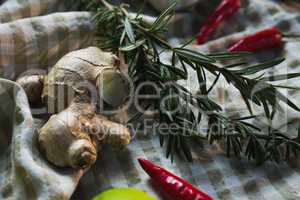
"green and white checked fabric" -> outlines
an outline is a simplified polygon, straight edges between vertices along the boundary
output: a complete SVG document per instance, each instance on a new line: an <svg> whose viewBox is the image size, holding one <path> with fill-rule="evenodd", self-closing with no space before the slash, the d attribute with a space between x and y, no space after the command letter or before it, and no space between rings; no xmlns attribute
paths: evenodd
<svg viewBox="0 0 300 200"><path fill-rule="evenodd" d="M89 22L90 14L87 12L58 12L62 9L60 5L62 1L44 0L10 0L4 2L0 7L0 38L1 51L0 55L1 75L2 77L14 80L22 73L30 69L42 69L46 70L54 64L63 55L70 51L91 45L93 30L93 25Z"/></svg>
<svg viewBox="0 0 300 200"><path fill-rule="evenodd" d="M150 182L146 175L138 165L136 158L142 156L172 171L200 188L218 200L270 200L300 200L300 163L298 159L279 164L267 163L260 167L256 167L244 159L239 160L226 158L225 154L218 145L204 147L194 144L194 163L187 163L176 157L174 163L165 158L165 150L159 146L158 137L140 134L136 137L125 151L117 153L108 148L100 155L97 162L81 179L71 199L76 200L89 199L95 194L111 187L135 187L143 189L161 200L162 196ZM61 56L70 51L92 45L92 39L93 26L89 20L91 14L84 12L65 12L61 0L6 0L0 6L0 77L14 80L21 74L30 69L48 70ZM210 41L204 46L190 46L203 52L209 52L224 51L228 45L246 33L253 32L259 29L275 25L286 33L300 33L300 13L270 0L242 0L242 11L226 22L211 36ZM186 36L195 32L200 23L218 0L201 1L195 8L193 13L182 13L175 18L174 26L169 27L176 36ZM250 60L259 61L281 56L288 59L269 73L299 72L300 66L300 42L286 42L284 47L275 51L263 52ZM239 99L238 94L221 82L214 94L218 100L226 105L225 110L230 113L234 107L236 111L243 110L244 106ZM0 125L0 140L10 139L12 133L6 130L2 130ZM291 110L286 110L286 119L294 118L299 121L299 115ZM299 105L300 99L299 91L287 94ZM1 141L0 151L9 149L9 142ZM285 84L299 86L299 81L290 80ZM60 199L68 199L72 193L68 190ZM177 44L180 38L172 38L172 42ZM0 199L4 198L3 191L0 191ZM193 85L186 82L190 87L194 90ZM193 82L193 75L188 82ZM0 184L6 182L0 179ZM6 176L0 176L2 179Z"/></svg>

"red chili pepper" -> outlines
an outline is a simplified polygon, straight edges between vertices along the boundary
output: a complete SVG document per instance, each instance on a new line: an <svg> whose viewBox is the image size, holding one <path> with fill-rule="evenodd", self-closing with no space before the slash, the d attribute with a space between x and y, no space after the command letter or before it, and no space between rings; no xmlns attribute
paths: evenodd
<svg viewBox="0 0 300 200"><path fill-rule="evenodd" d="M241 6L240 0L222 0L222 1L212 13L204 24L200 30L200 31L197 36L197 43L199 44L203 44L210 33L214 31L223 20L231 16L238 11Z"/></svg>
<svg viewBox="0 0 300 200"><path fill-rule="evenodd" d="M240 40L227 50L231 52L236 51L241 51L256 52L262 50L264 50L280 46L283 44L283 36L281 32L275 27L265 29L245 37Z"/></svg>
<svg viewBox="0 0 300 200"><path fill-rule="evenodd" d="M155 183L159 185L169 198L171 200L211 200L213 199L206 194L200 191L186 181L173 174L166 170L162 168L157 166L149 161L145 159L139 158L138 160L141 166L152 179Z"/></svg>

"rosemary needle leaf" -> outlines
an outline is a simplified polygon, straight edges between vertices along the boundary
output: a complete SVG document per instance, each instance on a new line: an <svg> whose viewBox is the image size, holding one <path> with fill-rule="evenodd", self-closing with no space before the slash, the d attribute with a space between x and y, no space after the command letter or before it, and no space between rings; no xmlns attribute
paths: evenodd
<svg viewBox="0 0 300 200"><path fill-rule="evenodd" d="M252 115L248 116L239 118L235 118L232 120L241 121L246 120L253 119L257 117L257 115Z"/></svg>
<svg viewBox="0 0 300 200"><path fill-rule="evenodd" d="M135 37L133 29L130 22L129 23L129 19L126 17L124 22L125 30L126 33L131 43L135 43Z"/></svg>
<svg viewBox="0 0 300 200"><path fill-rule="evenodd" d="M292 108L297 111L300 112L300 108L296 105L290 100L278 91L277 92L276 94L277 98L278 98L282 101L284 102Z"/></svg>
<svg viewBox="0 0 300 200"><path fill-rule="evenodd" d="M165 135L164 137L164 135L160 133L159 136L160 147L161 146L165 145L164 144Z"/></svg>
<svg viewBox="0 0 300 200"><path fill-rule="evenodd" d="M251 52L226 52L224 53L220 53L208 54L208 56L214 59L219 60L227 60L240 58L247 57L254 54L250 53Z"/></svg>
<svg viewBox="0 0 300 200"><path fill-rule="evenodd" d="M155 20L151 27L149 31L151 32L151 31L160 29L160 28L165 26L170 19L171 12L172 13L174 13L174 9L177 3L175 2L174 2Z"/></svg>
<svg viewBox="0 0 300 200"><path fill-rule="evenodd" d="M236 63L224 66L224 68L228 69L242 66L248 64L244 62L238 62L240 63Z"/></svg>
<svg viewBox="0 0 300 200"><path fill-rule="evenodd" d="M186 138L182 136L179 137L180 143L180 147L181 147L184 154L188 161L191 162L193 161L191 150L187 143L187 138Z"/></svg>
<svg viewBox="0 0 300 200"><path fill-rule="evenodd" d="M175 144L176 140L175 142L175 136L173 135L169 135L168 138L168 142L167 147L166 156L168 159L171 155L171 160L173 163L173 157Z"/></svg>
<svg viewBox="0 0 300 200"><path fill-rule="evenodd" d="M261 81L277 81L290 79L299 77L300 75L300 73L291 73L289 74L273 75L274 76L265 77L258 79Z"/></svg>
<svg viewBox="0 0 300 200"><path fill-rule="evenodd" d="M211 63L215 63L216 61L215 59L200 53L199 52L188 49L182 48L174 48L174 52L181 56L197 63L199 62L202 63L202 62L207 63L205 62Z"/></svg>
<svg viewBox="0 0 300 200"><path fill-rule="evenodd" d="M136 41L134 44L130 44L126 46L120 47L119 48L120 51L131 51L139 47L144 44L146 40L144 39L143 39Z"/></svg>
<svg viewBox="0 0 300 200"><path fill-rule="evenodd" d="M120 44L119 42L120 46L123 44L126 34L125 28L124 31L123 30L120 40Z"/></svg>
<svg viewBox="0 0 300 200"><path fill-rule="evenodd" d="M236 74L245 75L249 75L254 74L261 71L266 69L271 68L281 63L286 59L284 58L281 58L277 59L269 61L263 63L248 67L248 68L240 70L235 71Z"/></svg>
<svg viewBox="0 0 300 200"><path fill-rule="evenodd" d="M281 85L271 85L276 88L281 88L295 90L297 91L298 90L299 92L300 88L300 87L293 86Z"/></svg>
<svg viewBox="0 0 300 200"><path fill-rule="evenodd" d="M217 83L220 77L221 73L219 73L215 79L213 83L208 90L207 93L210 93L213 89L214 87Z"/></svg>

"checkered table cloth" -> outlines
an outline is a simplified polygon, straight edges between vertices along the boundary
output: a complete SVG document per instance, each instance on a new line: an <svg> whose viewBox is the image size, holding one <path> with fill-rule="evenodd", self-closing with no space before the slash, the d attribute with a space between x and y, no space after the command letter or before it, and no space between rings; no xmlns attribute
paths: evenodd
<svg viewBox="0 0 300 200"><path fill-rule="evenodd" d="M134 187L143 189L159 199L163 199L156 187L152 185L147 176L138 165L136 158L142 156L170 170L211 195L214 199L243 200L300 200L300 164L298 159L285 163L276 164L268 162L262 166L258 167L244 159L228 159L220 147L216 145L201 147L194 144L193 153L194 163L188 163L176 157L173 163L165 157L165 150L159 146L158 137L139 134L132 142L125 151L116 153L107 147L100 155L96 163L81 179L71 199L76 200L89 199L97 193L112 187ZM66 12L60 0L8 0L1 3L0 8L0 74L2 78L14 80L28 70L41 70L46 72L61 56L70 51L92 45L93 39L92 35L94 27L89 20L91 15L86 12ZM300 15L298 10L279 3L279 1L263 0L242 0L242 9L233 18L222 24L205 45L191 47L203 52L210 52L223 51L231 43L245 34L265 27L276 26L286 33L300 33ZM170 30L177 38L171 38L171 42L177 45L181 37L185 37L196 31L192 27L198 27L201 22L218 1L203 1L189 14L184 13L177 16L174 22L175 26L171 25ZM286 73L299 72L300 64L300 42L287 42L281 50L261 53L254 58L255 62L280 56L287 57L286 61L268 73ZM225 110L229 110L237 107L242 110L242 102L240 107L235 92L221 84L215 95L220 100L229 102ZM0 129L0 149L9 150L9 144L4 141L12 137L10 131ZM287 93L298 105L300 103L299 91ZM285 83L289 85L299 86L299 81L291 80ZM299 118L299 114L286 110L291 118ZM1 103L2 111L9 113ZM4 198L0 190L0 199ZM70 198L71 194L66 194L66 198ZM193 75L189 81L193 81ZM4 182L0 180L0 184Z"/></svg>

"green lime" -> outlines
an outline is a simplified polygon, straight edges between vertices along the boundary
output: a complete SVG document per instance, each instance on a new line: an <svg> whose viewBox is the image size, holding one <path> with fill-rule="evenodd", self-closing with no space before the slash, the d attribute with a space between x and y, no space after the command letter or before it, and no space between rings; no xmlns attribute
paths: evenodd
<svg viewBox="0 0 300 200"><path fill-rule="evenodd" d="M104 192L94 197L92 200L155 200L155 199L144 192L140 190L132 188L120 188L116 189L111 189Z"/></svg>

